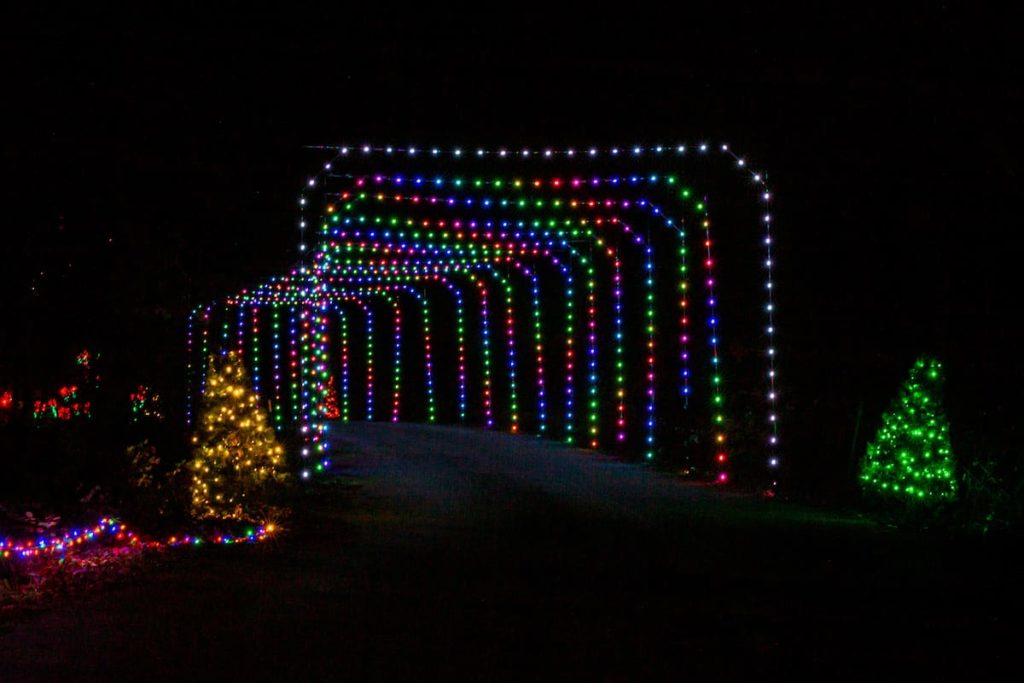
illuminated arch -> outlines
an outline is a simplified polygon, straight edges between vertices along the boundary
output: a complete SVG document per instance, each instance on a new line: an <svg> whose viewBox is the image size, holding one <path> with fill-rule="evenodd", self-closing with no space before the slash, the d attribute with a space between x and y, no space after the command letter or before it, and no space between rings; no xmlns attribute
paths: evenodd
<svg viewBox="0 0 1024 683"><path fill-rule="evenodd" d="M611 429L627 450L627 413L643 414L646 425L641 455L653 458L658 427L657 395L687 403L691 387L690 344L699 330L690 321L690 255L700 252L710 360L711 431L716 435L707 471L726 482L730 468L719 343L718 283L706 194L690 191L714 163L736 171L744 186L753 190L764 274L763 321L766 417L763 462L772 485L779 465L774 293L770 194L764 173L754 171L724 144L571 149L477 149L359 146L330 148L335 156L308 182L299 200L300 262L289 275L192 312L188 330L189 371L194 393L203 390L203 365L195 360L221 347L242 349L258 390L273 394L274 422L280 430L295 424L306 439L303 454L326 467L324 402L331 329L348 330L349 318L330 326L325 310L337 296L390 298L395 308L411 282L442 284L457 302L458 420L466 420L466 359L469 346L480 347L485 423L492 426L490 309L495 300L483 283L493 279L502 294L506 375L500 398L509 411L508 429L519 432L517 368L522 359L534 356L537 433L548 434L546 402L550 369L544 351L556 340L566 345L564 432L572 437L576 411L572 395L578 373L586 373L588 445L596 445L608 410L597 404L605 393L614 396ZM554 258L562 275L565 325L545 325L554 293L538 267ZM668 323L656 319L656 300L670 264L678 311ZM466 326L461 281L481 297L480 323L471 332ZM527 282L529 315L517 311L511 273L518 273ZM435 287L412 293L424 312L438 303ZM644 358L624 357L622 339L643 340ZM664 343L675 349L678 377L657 368L668 359ZM630 395L628 384L641 373L646 387L639 395ZM343 419L348 419L347 359L343 371ZM576 355L576 337L584 339L585 359ZM310 247L309 236L314 225L320 228L318 241ZM394 373L393 392L400 393L402 374ZM574 323L579 309L586 321L582 331ZM516 353L525 339L533 354ZM426 345L434 338L426 329L419 331ZM372 353L372 334L366 335L368 355ZM664 230L672 236L668 243L657 235ZM579 288L573 273L586 275ZM605 319L612 331L598 329ZM372 327L368 308L363 319Z"/></svg>

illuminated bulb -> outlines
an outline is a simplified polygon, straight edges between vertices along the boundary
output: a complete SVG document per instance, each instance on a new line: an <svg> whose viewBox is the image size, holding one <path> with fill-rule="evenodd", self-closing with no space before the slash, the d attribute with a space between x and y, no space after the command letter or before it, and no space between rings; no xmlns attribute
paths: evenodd
<svg viewBox="0 0 1024 683"><path fill-rule="evenodd" d="M453 248L449 245L434 245L429 242L423 242L418 234L410 239L400 247L401 252L398 252L397 239L394 253L400 253L404 254L407 249L409 254L422 254L427 257L433 262L425 267L431 270L426 272L453 272L449 270L452 266L437 257L449 258L461 260L461 265L465 266L471 264L473 259L477 259L480 252L471 250L467 251L459 250ZM292 301L300 301L303 296L309 297L318 296L320 292L324 292L329 291L330 285L321 280L312 284L305 294L289 294L284 297L282 301L288 300L288 296L294 297ZM396 261L386 266L383 260L377 270L373 272L374 277L380 276L386 278L388 272L399 272L397 268L401 267L401 272L415 272L406 270L413 264L401 265ZM331 272L329 270L337 265L332 265L330 260L315 260L312 268L309 273ZM360 246L357 239L355 244L350 246L349 251L353 256L357 253L361 254L375 251L376 247L371 248L368 244ZM567 249L571 248L571 242L558 235L554 235L554 242L549 242L549 246L553 246L557 248ZM522 221L517 229L512 226L503 227L509 231L516 229L514 237L511 234L507 237L502 237L497 239L514 239L518 240L522 239L520 231L524 229ZM492 255L498 258L506 259L508 254L504 250L497 252L491 252L485 247L482 251L489 262ZM358 239L378 240L377 233L371 231L355 234ZM345 224L355 224L372 221L352 215L351 220L346 219ZM621 341L622 337L622 333L618 326L613 336L608 337L617 341ZM477 203L487 206L491 203L492 199L489 197L478 199ZM637 207L645 206L648 204L644 199L633 200L633 205ZM634 176L630 179L624 176L622 178L628 182L639 182L641 176ZM660 217L663 215L658 207L651 206L650 211ZM432 203L442 204L450 199L441 196L439 199L435 199ZM593 377L593 363L588 363L587 369L592 371L586 375L589 379ZM542 153L546 158L551 156L555 153L549 149L544 149ZM648 181L646 176L642 179L653 184L656 182L656 175L651 175ZM482 148L477 150L477 155L481 157L486 156L486 152ZM497 206L499 201L504 202L504 200L495 195L493 201L494 205ZM670 229L675 230L672 221L666 219L666 224ZM642 153L645 148L637 147L632 148L638 154ZM590 153L591 156L597 156L597 148L591 148ZM745 161L734 156L733 157L741 167ZM625 209L629 207L629 202L621 201L621 207ZM637 244L642 244L643 241L638 234L635 238ZM652 278L647 278L646 281L650 287L654 286ZM760 182L761 178L760 174L752 174L756 181ZM545 203L545 206L559 207L557 200L549 205ZM662 148L660 147L648 148L652 151L660 152ZM567 156L572 156L572 150L567 150L563 153ZM580 187L579 183L575 179L572 183L573 187ZM500 156L508 156L507 150L502 150ZM533 202L531 198L526 206L533 208ZM621 226L626 233L630 233L628 226ZM595 336L592 332L588 338L592 343ZM701 151L707 151L707 145L701 145ZM616 200L615 209L620 206L620 200ZM676 150L682 154L683 147L679 146ZM429 197L423 197L424 203L429 202ZM498 183L494 183L494 187L499 188L502 186ZM618 154L620 148L615 148L614 154ZM458 152L453 149L453 155L458 156ZM523 150L523 156L527 156L527 150ZM303 384L307 382L307 377L303 377ZM647 453L648 457L655 451L652 450ZM534 228L539 230L539 225L535 223ZM315 384L310 391L316 392ZM477 180L477 187L481 187L479 179ZM386 239L393 239L390 235L386 235ZM653 405L649 409L653 416ZM486 346L486 338L481 340ZM563 274L565 271L564 266L561 266ZM375 223L381 223L379 217ZM771 284L770 282L765 285L770 288ZM770 267L770 260L765 264ZM628 151L630 148L624 148L624 152ZM363 275L359 275L355 277L366 277ZM305 397L299 400L305 402ZM303 394L307 390L303 387ZM540 204L537 209L543 208ZM771 311L770 304L767 310ZM462 204L461 198L458 205ZM528 221L525 228L529 227ZM653 426L650 421L648 426ZM724 145L723 150L728 149ZM292 356L293 360L295 356L293 352ZM303 370L303 376L307 372ZM674 149L669 146L668 150ZM766 241L767 245L771 241ZM491 267L489 263L486 267ZM624 274L628 277L628 272ZM454 198L450 201L455 202ZM538 252L534 251L535 256ZM393 257L388 256L389 260ZM397 224L392 222L393 226ZM599 247L602 244L598 242ZM452 181L444 181L447 183ZM498 226L494 226L496 230ZM366 275L370 275L367 271ZM487 184L490 185L490 180ZM630 240L634 239L631 236ZM621 323L616 324L621 326ZM542 426L537 428L542 429ZM574 238L576 234L574 231ZM464 238L459 237L460 240ZM350 271L354 273L357 271Z"/></svg>

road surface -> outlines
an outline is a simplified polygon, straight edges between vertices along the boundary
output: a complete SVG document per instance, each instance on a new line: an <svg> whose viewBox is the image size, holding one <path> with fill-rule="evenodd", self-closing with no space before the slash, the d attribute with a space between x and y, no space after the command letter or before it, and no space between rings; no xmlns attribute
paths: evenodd
<svg viewBox="0 0 1024 683"><path fill-rule="evenodd" d="M311 492L285 535L264 547L183 549L130 581L21 618L0 629L0 681L97 680L340 680L677 680L682 673L713 679L780 678L810 671L830 680L892 675L896 670L974 677L1014 660L1020 633L1019 565L1000 549L908 538L863 522L686 484L653 470L523 437L450 427L351 424L333 426L344 476Z"/></svg>

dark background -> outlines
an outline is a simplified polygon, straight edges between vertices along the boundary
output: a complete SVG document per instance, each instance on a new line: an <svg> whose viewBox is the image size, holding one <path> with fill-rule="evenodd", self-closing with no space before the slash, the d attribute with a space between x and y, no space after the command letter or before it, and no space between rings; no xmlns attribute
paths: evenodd
<svg viewBox="0 0 1024 683"><path fill-rule="evenodd" d="M5 138L0 148L0 383L41 386L58 378L69 355L86 347L102 352L123 382L173 385L181 378L185 317L190 308L284 270L296 259L296 190L326 155L305 145L368 141L413 144L511 145L726 141L770 174L776 194L780 380L789 408L783 426L798 488L828 495L847 491L854 461L916 354L931 350L947 360L955 445L976 456L1018 457L1021 364L1018 339L1017 212L1010 210L1021 168L1011 142L1022 94L1014 53L1005 37L1016 17L974 15L951 3L881 11L853 4L828 10L781 11L766 3L712 11L682 4L661 15L622 7L576 15L367 9L255 11L245 5L158 12L8 12L0 23ZM864 421L854 437L858 408Z"/></svg>

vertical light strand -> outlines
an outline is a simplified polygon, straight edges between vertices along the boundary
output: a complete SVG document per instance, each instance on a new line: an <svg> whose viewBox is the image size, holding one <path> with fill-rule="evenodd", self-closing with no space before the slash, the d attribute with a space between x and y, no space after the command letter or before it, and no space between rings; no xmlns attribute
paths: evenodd
<svg viewBox="0 0 1024 683"><path fill-rule="evenodd" d="M237 327L236 339L237 343L236 350L240 358L244 360L246 355L245 342L245 333L247 318L247 309L240 301L237 305Z"/></svg>
<svg viewBox="0 0 1024 683"><path fill-rule="evenodd" d="M310 384L308 375L311 370L309 360L311 340L311 330L310 315L308 304L304 303L300 309L299 318L299 348L298 361L299 383L299 415L300 429L305 437L309 432L310 398Z"/></svg>
<svg viewBox="0 0 1024 683"><path fill-rule="evenodd" d="M321 299L318 309L314 308L314 320L313 375L314 379L313 390L316 402L311 414L315 417L312 434L313 447L318 460L315 467L319 473L330 467L330 461L327 455L329 444L325 437L327 428L326 420L329 385L329 333L328 302Z"/></svg>
<svg viewBox="0 0 1024 683"><path fill-rule="evenodd" d="M402 317L400 305L396 298L389 296L385 299L391 304L394 314L394 337L393 376L391 422L396 422L400 421L402 368Z"/></svg>
<svg viewBox="0 0 1024 683"><path fill-rule="evenodd" d="M775 327L774 318L775 314L773 269L775 265L772 254L772 216L770 211L771 193L765 186L761 196L766 209L762 219L764 230L763 240L765 257L767 301L765 308L767 325L766 329L767 347L768 382L769 428L767 464L772 475L770 484L772 492L778 485L776 471L780 464L778 449L779 440L777 406L778 394L776 386L777 372L776 368ZM762 182L761 174L754 174L755 182Z"/></svg>
<svg viewBox="0 0 1024 683"><path fill-rule="evenodd" d="M436 407L435 403L432 356L431 326L429 305L426 296L413 292L422 305L424 348L425 377L427 393L427 420L431 423L436 422Z"/></svg>
<svg viewBox="0 0 1024 683"><path fill-rule="evenodd" d="M194 356L193 335L194 321L197 310L193 309L189 314L187 323L186 378L186 428L192 427L193 405L193 393L195 390L194 369Z"/></svg>
<svg viewBox="0 0 1024 683"><path fill-rule="evenodd" d="M688 409L691 392L690 380L691 376L690 361L690 314L687 234L684 219L680 218L678 225L655 204L642 200L637 204L650 206L651 212L665 221L665 227L674 232L677 236L678 278L677 290L678 298L678 310L680 381L680 392L684 409ZM680 190L680 197L685 203L691 199L692 191L685 187ZM677 177L670 175L664 178L665 186L675 186ZM652 175L649 180L653 183L657 181L657 176Z"/></svg>
<svg viewBox="0 0 1024 683"><path fill-rule="evenodd" d="M471 274L470 277L478 289L481 301L481 350L483 370L483 399L485 418L485 423L488 428L493 428L494 424L492 398L491 359L489 310L487 289L483 282Z"/></svg>
<svg viewBox="0 0 1024 683"><path fill-rule="evenodd" d="M283 425L282 402L281 348L280 343L281 338L280 321L280 310L278 305L272 304L271 310L272 322L272 358L273 368L274 390L273 416L275 428L280 431Z"/></svg>
<svg viewBox="0 0 1024 683"><path fill-rule="evenodd" d="M338 308L340 331L340 369L341 417L342 421L346 423L350 420L349 368L348 318L344 309L340 305Z"/></svg>
<svg viewBox="0 0 1024 683"><path fill-rule="evenodd" d="M201 360L200 365L200 395L205 394L208 368L209 359L208 359L210 344L210 331L211 311L212 307L208 305L204 308L202 317L203 321L201 336L200 351Z"/></svg>
<svg viewBox="0 0 1024 683"><path fill-rule="evenodd" d="M566 297L565 343L566 347L565 376L565 413L564 442L569 445L573 445L575 440L574 429L574 418L575 414L574 399L574 377L575 360L574 337L574 281L572 267L567 270Z"/></svg>
<svg viewBox="0 0 1024 683"><path fill-rule="evenodd" d="M372 422L374 418L374 374L375 370L374 365L375 360L374 339L374 318L372 309L364 303L361 307L364 312L365 318L365 331L366 371L367 375L366 384L366 421Z"/></svg>
<svg viewBox="0 0 1024 683"><path fill-rule="evenodd" d="M288 361L290 377L290 394L289 409L291 422L296 425L299 421L300 406L299 361L298 352L299 334L296 307L292 306L289 309L289 357Z"/></svg>
<svg viewBox="0 0 1024 683"><path fill-rule="evenodd" d="M536 355L537 373L537 391L538 431L543 436L547 430L546 417L545 380L544 373L545 358L539 283L536 274L530 270L529 274L531 281L532 310L534 326L534 350Z"/></svg>
<svg viewBox="0 0 1024 683"><path fill-rule="evenodd" d="M467 406L466 385L465 311L462 294L452 283L446 281L446 285L452 293L455 300L456 314L456 319L458 374L459 418L460 422L465 422Z"/></svg>
<svg viewBox="0 0 1024 683"><path fill-rule="evenodd" d="M500 276L496 271L492 270L493 274L505 291L505 301L506 349L509 383L509 428L512 433L517 433L519 429L518 400L517 395L516 348L513 288L508 279Z"/></svg>
<svg viewBox="0 0 1024 683"><path fill-rule="evenodd" d="M228 347L231 327L228 315L228 307L232 302L228 300L223 307L223 314L221 334L221 351L222 355L227 353L229 349Z"/></svg>
<svg viewBox="0 0 1024 683"><path fill-rule="evenodd" d="M701 223L704 233L705 279L706 299L708 314L708 325L710 332L709 344L711 348L711 402L715 447L715 461L718 468L716 481L723 484L729 481L728 466L729 458L726 441L723 392L719 350L719 324L716 306L714 264L712 253L711 222L707 215L707 198L696 204L696 210L702 214Z"/></svg>
<svg viewBox="0 0 1024 683"><path fill-rule="evenodd" d="M259 315L259 309L254 306L251 309L251 337L250 341L251 349L251 364L252 370L253 390L262 401L260 366L261 365L259 344L260 340Z"/></svg>
<svg viewBox="0 0 1024 683"><path fill-rule="evenodd" d="M306 208L308 201L304 195L299 199L300 211L298 224L299 232L299 241L298 246L300 261L300 265L304 264L305 253L307 249L306 239L305 237L307 225L306 216ZM306 187L302 189L305 193L317 185L316 178L310 178L307 182ZM324 170L330 170L331 166L329 162Z"/></svg>
<svg viewBox="0 0 1024 683"><path fill-rule="evenodd" d="M311 370L310 364L311 331L310 314L308 304L308 297L301 304L299 316L299 351L297 360L298 366L299 396L299 409L298 414L299 430L302 440L302 446L300 452L302 459L301 477L306 480L310 475L308 460L311 454L311 446L312 438L310 420L310 384L308 374Z"/></svg>
<svg viewBox="0 0 1024 683"><path fill-rule="evenodd" d="M655 454L655 389L656 385L655 366L655 312L653 251L649 236L645 248L645 279L646 291L645 328L647 340L646 345L646 378L647 382L645 415L646 429L644 458L651 461Z"/></svg>
<svg viewBox="0 0 1024 683"><path fill-rule="evenodd" d="M681 383L681 390L684 408L688 408L691 391L690 383L689 350L689 328L690 324L689 315L687 248L685 231L681 227L678 233L679 239L678 253L679 261L678 271L679 281L678 285L679 293L679 344Z"/></svg>
<svg viewBox="0 0 1024 683"><path fill-rule="evenodd" d="M587 403L589 431L589 447L596 450L599 446L599 410L598 387L598 351L596 321L597 305L595 270L588 259L580 259L587 269L588 355L588 403Z"/></svg>
<svg viewBox="0 0 1024 683"><path fill-rule="evenodd" d="M621 263L616 255L614 263L614 277L613 281L614 293L614 310L615 322L614 326L615 342L614 348L615 356L616 428L616 441L621 444L625 442L627 438L626 398L625 379L624 342L622 300L622 284Z"/></svg>

